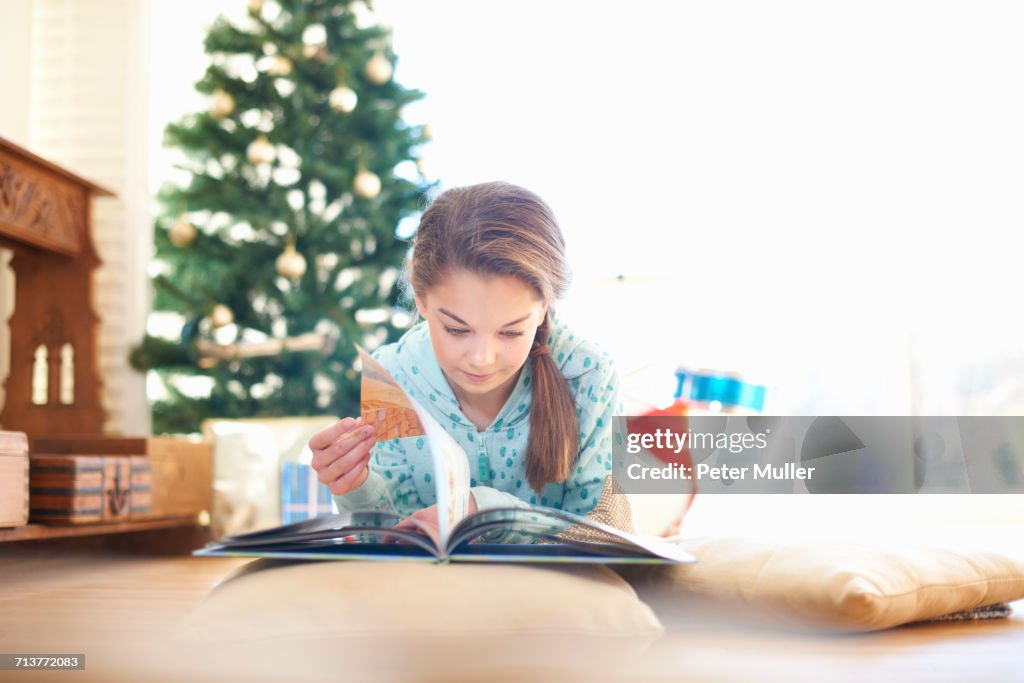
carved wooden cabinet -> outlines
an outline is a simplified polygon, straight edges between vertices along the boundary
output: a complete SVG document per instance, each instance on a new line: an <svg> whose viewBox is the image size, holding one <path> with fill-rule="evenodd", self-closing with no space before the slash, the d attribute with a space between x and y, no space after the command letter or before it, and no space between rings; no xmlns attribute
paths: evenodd
<svg viewBox="0 0 1024 683"><path fill-rule="evenodd" d="M194 444L172 438L131 439L104 436L105 412L102 407L97 342L99 320L93 302L93 276L100 263L91 232L91 198L112 195L109 191L53 164L0 137L0 246L11 250L15 284L13 315L6 323L10 329L10 366L0 424L1 429L27 433L32 443L28 459L41 466L58 454L95 460L97 456L116 456L143 467L153 475L145 493L152 505L132 518L93 524L53 525L35 522L0 530L0 542L37 541L81 541L91 534L105 547L125 544L162 550L177 547L186 551L208 540L208 511L212 504L212 446L207 443ZM27 499L44 507L36 497L50 495L50 485L43 479L30 485ZM154 532L145 538L129 532Z"/></svg>
<svg viewBox="0 0 1024 683"><path fill-rule="evenodd" d="M0 246L13 250L11 265L15 276L15 307L9 322L11 347L9 375L5 385L6 395L0 421L4 429L51 435L101 433L106 419L100 400L101 382L97 367L97 328L99 320L93 307L93 275L100 263L91 234L90 206L92 197L113 194L0 137Z"/></svg>

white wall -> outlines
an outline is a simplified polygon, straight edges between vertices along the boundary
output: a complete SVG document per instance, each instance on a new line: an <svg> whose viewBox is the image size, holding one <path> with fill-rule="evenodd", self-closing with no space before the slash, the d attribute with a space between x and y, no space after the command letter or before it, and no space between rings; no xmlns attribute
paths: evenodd
<svg viewBox="0 0 1024 683"><path fill-rule="evenodd" d="M32 0L5 0L0 11L0 62L5 67L0 70L0 90L4 97L4 104L0 109L0 135L22 146L27 145L29 116L28 99L30 86L29 69Z"/></svg>
<svg viewBox="0 0 1024 683"><path fill-rule="evenodd" d="M163 132L167 125L184 115L209 107L209 99L196 91L194 85L203 75L209 63L203 44L211 24L220 15L226 15L235 22L247 17L247 0L187 0L183 2L156 0L151 7L148 75L150 82L159 85L150 89L149 98L148 146L150 162L150 192L154 195L171 176L174 163L179 159L179 152L163 148Z"/></svg>
<svg viewBox="0 0 1024 683"><path fill-rule="evenodd" d="M4 65L0 72L0 91L3 95L3 104L0 108L0 136L23 146L28 144L30 79L29 74L32 0L6 0L0 10L0 64ZM9 266L11 251L0 248L0 407L4 404L5 392L4 383L9 373L10 353L10 335L7 321L13 313L15 279Z"/></svg>

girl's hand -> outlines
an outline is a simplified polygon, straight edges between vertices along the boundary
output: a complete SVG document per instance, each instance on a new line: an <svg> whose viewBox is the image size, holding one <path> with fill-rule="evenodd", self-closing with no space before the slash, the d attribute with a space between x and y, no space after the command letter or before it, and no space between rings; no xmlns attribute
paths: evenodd
<svg viewBox="0 0 1024 683"><path fill-rule="evenodd" d="M415 511L410 517L419 521L423 526L417 525L408 518L404 519L394 526L395 529L404 529L427 535L438 542L439 536L438 509L437 504ZM468 515L477 511L477 507L475 497L470 492Z"/></svg>
<svg viewBox="0 0 1024 683"><path fill-rule="evenodd" d="M342 495L352 492L366 481L369 471L368 463L370 456L370 449L374 445L373 426L363 424L363 417L355 418L347 417L312 436L308 443L313 455L311 465L318 474L318 480L327 485L333 495Z"/></svg>
<svg viewBox="0 0 1024 683"><path fill-rule="evenodd" d="M411 515L394 526L394 529L399 529L411 531L429 536L436 541L439 539L438 509L435 504L428 507L418 510ZM416 519L421 524L416 524L411 520Z"/></svg>

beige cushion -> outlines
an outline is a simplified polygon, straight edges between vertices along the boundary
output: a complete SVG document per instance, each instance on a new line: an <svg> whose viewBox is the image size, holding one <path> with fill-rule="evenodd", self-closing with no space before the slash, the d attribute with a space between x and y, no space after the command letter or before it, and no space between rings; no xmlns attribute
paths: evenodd
<svg viewBox="0 0 1024 683"><path fill-rule="evenodd" d="M526 633L539 636L574 635L650 641L661 635L663 628L651 609L638 599L632 587L607 567L596 565L564 566L453 563L445 565L411 562L320 561L296 563L261 560L247 565L246 570L220 583L182 623L183 640L214 642L271 641L345 636L478 636Z"/></svg>
<svg viewBox="0 0 1024 683"><path fill-rule="evenodd" d="M251 570L222 581L180 624L179 634L166 647L175 654L173 680L425 680L493 680L494 671L545 671L561 671L570 663L578 666L582 652L594 671L636 660L665 631L651 609L639 600L632 587L607 567L596 565L570 566L392 562L323 561L288 563L260 560L246 566ZM523 680L518 673L509 680Z"/></svg>
<svg viewBox="0 0 1024 683"><path fill-rule="evenodd" d="M658 600L672 600L681 591L720 598L732 598L785 619L851 631L871 631L942 616L949 613L1024 598L1024 559L989 550L966 550L857 541L795 541L785 542L729 538L692 540L683 545L699 559L694 565L625 569L626 575L642 581Z"/></svg>

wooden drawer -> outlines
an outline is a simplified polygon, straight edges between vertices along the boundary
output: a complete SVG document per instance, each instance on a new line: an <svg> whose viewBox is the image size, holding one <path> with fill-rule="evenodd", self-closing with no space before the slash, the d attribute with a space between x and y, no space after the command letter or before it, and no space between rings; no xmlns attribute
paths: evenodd
<svg viewBox="0 0 1024 683"><path fill-rule="evenodd" d="M0 431L0 527L16 527L25 525L28 521L29 509L29 475L28 442L26 435L20 432Z"/></svg>

